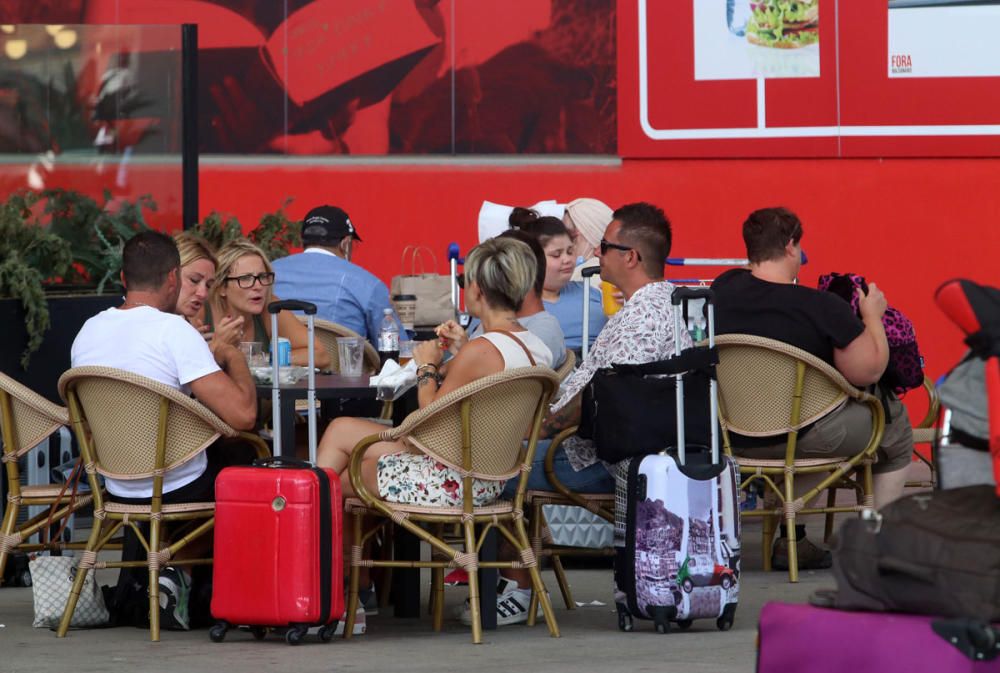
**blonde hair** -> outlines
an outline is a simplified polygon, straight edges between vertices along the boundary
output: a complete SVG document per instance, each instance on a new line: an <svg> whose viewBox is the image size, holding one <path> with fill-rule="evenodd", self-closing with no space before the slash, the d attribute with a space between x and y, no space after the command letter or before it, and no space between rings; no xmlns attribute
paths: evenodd
<svg viewBox="0 0 1000 673"><path fill-rule="evenodd" d="M180 257L180 266L183 267L200 260L204 259L210 261L214 267L218 267L218 262L215 255L214 247L207 241L196 234L186 231L175 234L174 238Z"/></svg>
<svg viewBox="0 0 1000 673"><path fill-rule="evenodd" d="M477 283L486 301L491 307L516 311L520 309L526 295L533 288L538 270L535 256L530 247L524 242L510 238L492 238L473 248L466 258L464 268L466 280Z"/></svg>
<svg viewBox="0 0 1000 673"><path fill-rule="evenodd" d="M273 268L265 253L258 247L246 238L239 238L229 241L216 254L217 263L216 280L211 292L211 302L220 306L225 304L225 299L221 294L221 290L226 284L225 278L232 276L232 270L238 260L246 256L257 255L263 262L266 272L273 273ZM272 301L272 295L273 285L264 287L265 293L265 305Z"/></svg>

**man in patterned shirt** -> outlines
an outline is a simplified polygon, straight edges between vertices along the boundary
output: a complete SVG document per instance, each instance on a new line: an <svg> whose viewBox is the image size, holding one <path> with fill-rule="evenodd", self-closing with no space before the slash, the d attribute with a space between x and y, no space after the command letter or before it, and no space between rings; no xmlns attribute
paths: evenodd
<svg viewBox="0 0 1000 673"><path fill-rule="evenodd" d="M550 432L578 423L580 415L580 394L597 370L617 364L640 364L668 359L674 352L674 317L671 296L675 286L663 278L663 268L671 246L671 226L662 210L654 205L640 202L623 206L615 211L600 246L599 255L602 279L616 285L625 296L625 306L608 320L580 367L564 381L544 429ZM603 463L599 462L593 442L573 436L563 444L556 457L556 466L569 466L570 471L557 469L557 474L569 488L583 492L612 492L615 483ZM693 345L687 331L681 335L682 349Z"/></svg>

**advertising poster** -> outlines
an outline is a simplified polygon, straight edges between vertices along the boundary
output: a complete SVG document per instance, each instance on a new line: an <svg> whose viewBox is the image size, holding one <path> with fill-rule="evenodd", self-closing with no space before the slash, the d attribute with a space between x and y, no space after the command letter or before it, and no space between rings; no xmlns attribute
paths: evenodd
<svg viewBox="0 0 1000 673"><path fill-rule="evenodd" d="M890 78L951 77L987 77L1000 76L1000 51L997 47L997 37L1000 26L1000 2L986 2L979 0L889 0L888 41L888 73Z"/></svg>
<svg viewBox="0 0 1000 673"><path fill-rule="evenodd" d="M819 33L820 0L799 0L792 2L773 0L695 0L694 6L695 60L695 80L704 80L815 77L820 76Z"/></svg>

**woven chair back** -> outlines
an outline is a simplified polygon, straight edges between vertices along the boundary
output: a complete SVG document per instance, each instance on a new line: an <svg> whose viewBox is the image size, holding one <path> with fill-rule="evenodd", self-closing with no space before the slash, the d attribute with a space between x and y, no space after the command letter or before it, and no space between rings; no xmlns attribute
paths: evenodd
<svg viewBox="0 0 1000 673"><path fill-rule="evenodd" d="M566 349L566 358L563 364L559 368L555 370L561 384L570 374L571 374L575 367L576 363L576 356L573 350L570 349Z"/></svg>
<svg viewBox="0 0 1000 673"><path fill-rule="evenodd" d="M555 373L547 367L529 367L509 370L478 380L450 393L414 415L420 414L422 419L406 432L407 440L443 463L459 470L463 470L463 414L467 413L471 452L471 473L475 478L497 480L510 478L522 470L519 458L526 433L530 430L534 415L541 404L546 404L558 383Z"/></svg>
<svg viewBox="0 0 1000 673"><path fill-rule="evenodd" d="M94 459L99 473L117 479L151 478L155 468L161 400L168 400L165 450L163 468L170 469L191 460L221 436L236 436L236 432L199 403L173 388L127 371L101 367L80 367L69 370L60 378L59 389L65 399L72 392L77 396L93 440Z"/></svg>
<svg viewBox="0 0 1000 673"><path fill-rule="evenodd" d="M720 352L717 370L722 421L727 429L743 435L761 437L782 435L814 422L841 406L854 389L833 367L807 352L778 341L749 335L732 334L715 337ZM801 408L798 423L792 423L793 400L795 395L799 363L805 366Z"/></svg>
<svg viewBox="0 0 1000 673"><path fill-rule="evenodd" d="M314 324L316 341L327 351L331 363L330 370L340 373L339 353L337 345L337 337L360 337L364 342L364 354L363 371L367 374L376 373L379 369L379 358L378 353L370 343L353 330L333 322L316 318ZM302 324L307 324L307 318L303 315L296 315Z"/></svg>
<svg viewBox="0 0 1000 673"><path fill-rule="evenodd" d="M51 402L22 384L4 374L0 374L0 392L9 397L11 406L11 436L16 444L9 447L5 441L3 451L20 456L26 453L62 426L68 424L69 420L67 409ZM7 421L4 414L0 414L0 429L6 434L8 428L3 426Z"/></svg>

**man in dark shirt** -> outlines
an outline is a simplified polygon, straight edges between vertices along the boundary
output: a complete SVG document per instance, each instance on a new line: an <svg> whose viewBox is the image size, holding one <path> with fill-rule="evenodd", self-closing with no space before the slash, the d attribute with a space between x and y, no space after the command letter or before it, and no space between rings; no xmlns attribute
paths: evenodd
<svg viewBox="0 0 1000 673"><path fill-rule="evenodd" d="M713 283L716 299L717 332L750 334L778 340L807 351L837 368L850 383L863 388L879 381L888 362L888 346L881 318L886 308L886 298L873 282L866 296L859 292L860 320L848 304L836 295L795 284L801 264L802 225L795 214L784 208L768 208L752 212L742 227L750 268L727 271ZM861 450L870 438L871 414L867 406L853 401L800 431L796 455L803 457L851 456ZM905 407L892 394L888 398L886 429L873 467L876 508L881 507L901 495L913 449L912 429ZM733 436L734 449L738 454L760 458L784 458L785 444L767 444L765 440ZM797 530L800 567L829 567L829 555L804 539L804 529ZM787 563L787 539L781 539L773 554L777 567ZM795 480L804 492L816 485L823 476L805 475Z"/></svg>

